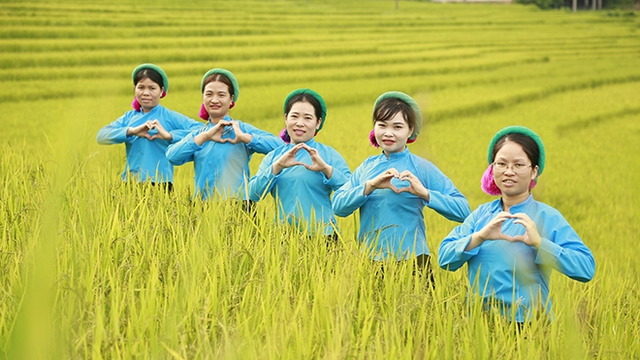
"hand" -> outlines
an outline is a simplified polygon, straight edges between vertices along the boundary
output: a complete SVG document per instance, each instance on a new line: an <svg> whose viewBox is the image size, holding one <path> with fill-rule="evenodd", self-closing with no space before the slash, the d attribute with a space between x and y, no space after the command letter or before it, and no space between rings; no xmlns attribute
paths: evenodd
<svg viewBox="0 0 640 360"><path fill-rule="evenodd" d="M147 134L147 138L150 140L155 140L153 139L159 138L163 140L167 140L169 141L173 140L173 136L165 129L157 119L153 119L155 120L148 121L147 124L149 126L150 130L157 130L157 133L153 134L150 138L148 135L150 134Z"/></svg>
<svg viewBox="0 0 640 360"><path fill-rule="evenodd" d="M230 121L232 127L235 134L235 138L231 139L224 139L232 144L243 143L247 144L251 142L253 137L251 134L244 133L240 127L238 121L232 120L234 121Z"/></svg>
<svg viewBox="0 0 640 360"><path fill-rule="evenodd" d="M332 174L332 167L326 163L320 155L317 149L310 147L305 143L301 143L301 148L306 150L309 154L311 158L312 163L309 165L305 163L299 163L303 166L309 170L317 172L323 172L328 179L330 179Z"/></svg>
<svg viewBox="0 0 640 360"><path fill-rule="evenodd" d="M489 240L501 240L514 241L514 237L504 234L502 231L502 226L504 221L512 217L512 216L509 212L501 212L479 231L476 233L482 242Z"/></svg>
<svg viewBox="0 0 640 360"><path fill-rule="evenodd" d="M511 214L507 212L501 212L479 231L473 234L470 242L464 251L468 251L480 245L485 241L490 240L504 240L512 242L522 242L530 246L539 247L541 242L541 238L537 230L535 223L524 213ZM517 219L512 223L524 225L526 231L524 235L510 236L503 233L501 229L503 224L506 219Z"/></svg>
<svg viewBox="0 0 640 360"><path fill-rule="evenodd" d="M303 148L304 143L299 143L292 148L284 154L276 161L272 164L272 173L277 176L283 169L299 165L308 166L301 162L295 160L296 155L299 150Z"/></svg>
<svg viewBox="0 0 640 360"><path fill-rule="evenodd" d="M376 189L382 189L387 188L392 190L397 193L400 191L390 182L394 178L398 178L400 174L398 172L395 168L391 168L380 174L374 178L365 182L365 186L364 195L368 195Z"/></svg>
<svg viewBox="0 0 640 360"><path fill-rule="evenodd" d="M408 170L406 170L399 174L398 178L403 181L409 181L409 186L399 189L396 193L408 192L424 199L429 202L429 191L421 182L415 175Z"/></svg>
<svg viewBox="0 0 640 360"><path fill-rule="evenodd" d="M516 224L520 224L524 226L526 230L525 235L518 235L513 237L512 241L519 241L524 243L530 246L534 246L535 248L539 248L542 240L537 230L535 222L531 220L529 216L524 213L517 213L510 216L515 219L513 223Z"/></svg>
<svg viewBox="0 0 640 360"><path fill-rule="evenodd" d="M146 122L136 127L132 127L128 128L126 135L129 136L133 135L146 138L149 140L153 140L157 138L168 140L172 140L172 135L164 129L158 120L154 119Z"/></svg>
<svg viewBox="0 0 640 360"><path fill-rule="evenodd" d="M212 141L222 143L226 142L230 139L223 139L222 137L224 133L226 127L232 125L230 121L220 120L219 122L207 130L195 136L194 139L195 143L199 146L201 146L207 141Z"/></svg>

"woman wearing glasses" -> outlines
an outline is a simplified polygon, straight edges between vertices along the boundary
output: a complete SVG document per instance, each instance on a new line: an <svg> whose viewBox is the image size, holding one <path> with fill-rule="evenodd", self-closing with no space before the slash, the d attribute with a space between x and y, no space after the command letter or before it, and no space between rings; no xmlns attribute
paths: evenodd
<svg viewBox="0 0 640 360"><path fill-rule="evenodd" d="M483 298L485 310L495 306L501 315L519 323L526 322L536 315L537 308L550 313L552 303L548 300L550 272L554 269L573 279L583 282L591 280L595 272L595 262L592 254L566 220L556 209L534 200L531 191L545 167L545 152L543 143L537 134L525 127L512 126L503 129L495 135L489 145L488 154L489 166L482 179L482 187L485 192L501 198L482 205L444 239L439 248L439 264L443 269L455 271L467 263L471 291Z"/></svg>

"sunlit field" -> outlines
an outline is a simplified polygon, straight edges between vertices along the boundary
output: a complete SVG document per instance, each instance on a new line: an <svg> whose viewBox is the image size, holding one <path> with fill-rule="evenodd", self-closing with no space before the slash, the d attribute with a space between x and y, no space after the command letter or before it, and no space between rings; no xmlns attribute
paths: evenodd
<svg viewBox="0 0 640 360"><path fill-rule="evenodd" d="M640 14L622 11L581 12L545 11L518 5L454 4L396 1L331 0L150 2L53 0L40 2L0 1L0 114L3 126L0 139L0 359L96 358L251 359L640 359L640 221ZM521 331L468 301L466 267L454 273L435 268L436 289L429 288L406 264L385 263L384 279L356 244L358 217L339 218L340 242L335 247L274 222L274 202L270 197L258 204L256 216L250 216L232 202L192 202L193 172L191 163L176 168L175 191L170 196L148 187L121 183L125 146L100 146L95 142L96 131L128 110L133 96L132 69L148 61L166 70L171 88L161 104L196 119L201 102L200 79L209 68L224 67L236 74L242 91L232 116L276 134L283 128L282 101L294 88L309 87L324 95L328 108L327 122L316 139L340 151L353 171L365 158L378 152L368 144L373 102L384 91L399 90L414 96L426 115L426 125L411 151L434 162L468 199L472 208L493 199L480 190L480 179L486 166L486 148L493 134L506 125L529 126L541 136L547 149L547 164L533 197L560 210L594 253L597 267L595 279L583 285L557 273L552 277L553 321L535 320ZM456 224L425 208L429 247L435 259L440 242ZM255 155L250 166L255 172L263 155Z"/></svg>

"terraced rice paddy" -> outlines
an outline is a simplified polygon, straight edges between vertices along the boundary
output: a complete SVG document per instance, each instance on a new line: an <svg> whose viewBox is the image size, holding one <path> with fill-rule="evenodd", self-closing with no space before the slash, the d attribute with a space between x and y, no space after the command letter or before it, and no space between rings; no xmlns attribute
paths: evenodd
<svg viewBox="0 0 640 360"><path fill-rule="evenodd" d="M637 13L614 11L590 12L540 11L530 6L485 4L441 4L401 1L396 11L394 1L208 1L140 3L117 1L0 1L0 112L4 125L0 135L0 358L434 358L634 359L640 357L639 235L640 171L640 21ZM527 126L539 133L547 146L547 167L533 196L559 209L595 254L598 273L593 281L582 285L556 273L551 280L555 319L551 324L535 322L518 334L511 324L493 319L466 303L466 273L436 270L436 290L425 289L407 267L391 265L382 282L355 243L357 218L340 219L341 243L329 250L320 239L302 239L289 228L273 225L273 201L260 202L258 217L251 219L230 203L192 204L189 199L193 188L191 165L176 168L175 194L171 197L120 184L125 148L95 144L96 131L128 110L133 94L130 75L134 67L146 61L162 66L170 78L170 90L162 105L195 118L201 102L199 79L209 68L222 67L235 72L242 90L232 116L277 134L283 127L282 101L293 88L310 87L324 95L328 108L327 123L317 139L342 153L352 169L377 151L368 145L371 108L376 97L389 89L410 93L427 113L427 126L410 151L433 161L468 198L472 208L491 199L480 190L479 182L486 165L486 147L494 132L512 123ZM426 209L429 246L435 257L440 241L456 225ZM250 165L254 172L263 156L255 156Z"/></svg>

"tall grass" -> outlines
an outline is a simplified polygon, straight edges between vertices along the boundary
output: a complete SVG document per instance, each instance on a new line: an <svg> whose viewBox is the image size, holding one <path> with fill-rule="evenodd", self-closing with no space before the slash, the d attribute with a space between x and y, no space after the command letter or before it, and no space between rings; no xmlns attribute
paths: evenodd
<svg viewBox="0 0 640 360"><path fill-rule="evenodd" d="M637 100L640 89L638 17L590 13L543 12L531 7L446 4L402 1L397 12L393 1L284 1L188 2L157 1L147 4L121 0L105 2L0 2L0 108L4 125L0 138L0 358L283 358L576 359L640 358L637 339L640 335L638 236L640 112ZM409 92L425 110L428 124L411 151L436 163L468 198L473 208L490 199L479 190L479 179L486 165L486 145L493 134L505 125L520 124L535 129L547 145L548 165L533 196L559 209L594 252L598 269L594 281L583 285L556 274L552 280L554 322L535 321L520 331L494 314L487 314L468 293L466 273L435 270L436 289L432 289L404 263L384 263L384 278L356 244L357 215L338 220L342 236L336 247L274 222L274 205L270 198L258 204L256 215L245 213L235 202L191 202L193 171L189 164L175 169L176 191L168 196L153 187L122 185L119 176L125 160L122 146L100 147L94 141L96 130L126 112L132 97L131 70L141 62L155 62L167 71L172 86L162 104L195 118L201 99L198 87L202 74L212 66L231 69L239 79L242 94L231 115L276 134L283 126L281 101L294 87L310 87L322 93L328 104L328 121L317 139L339 150L353 169L367 156L378 152L367 145L372 103L385 90ZM427 210L425 218L431 255L455 224ZM262 157L257 155L250 165L254 171Z"/></svg>

